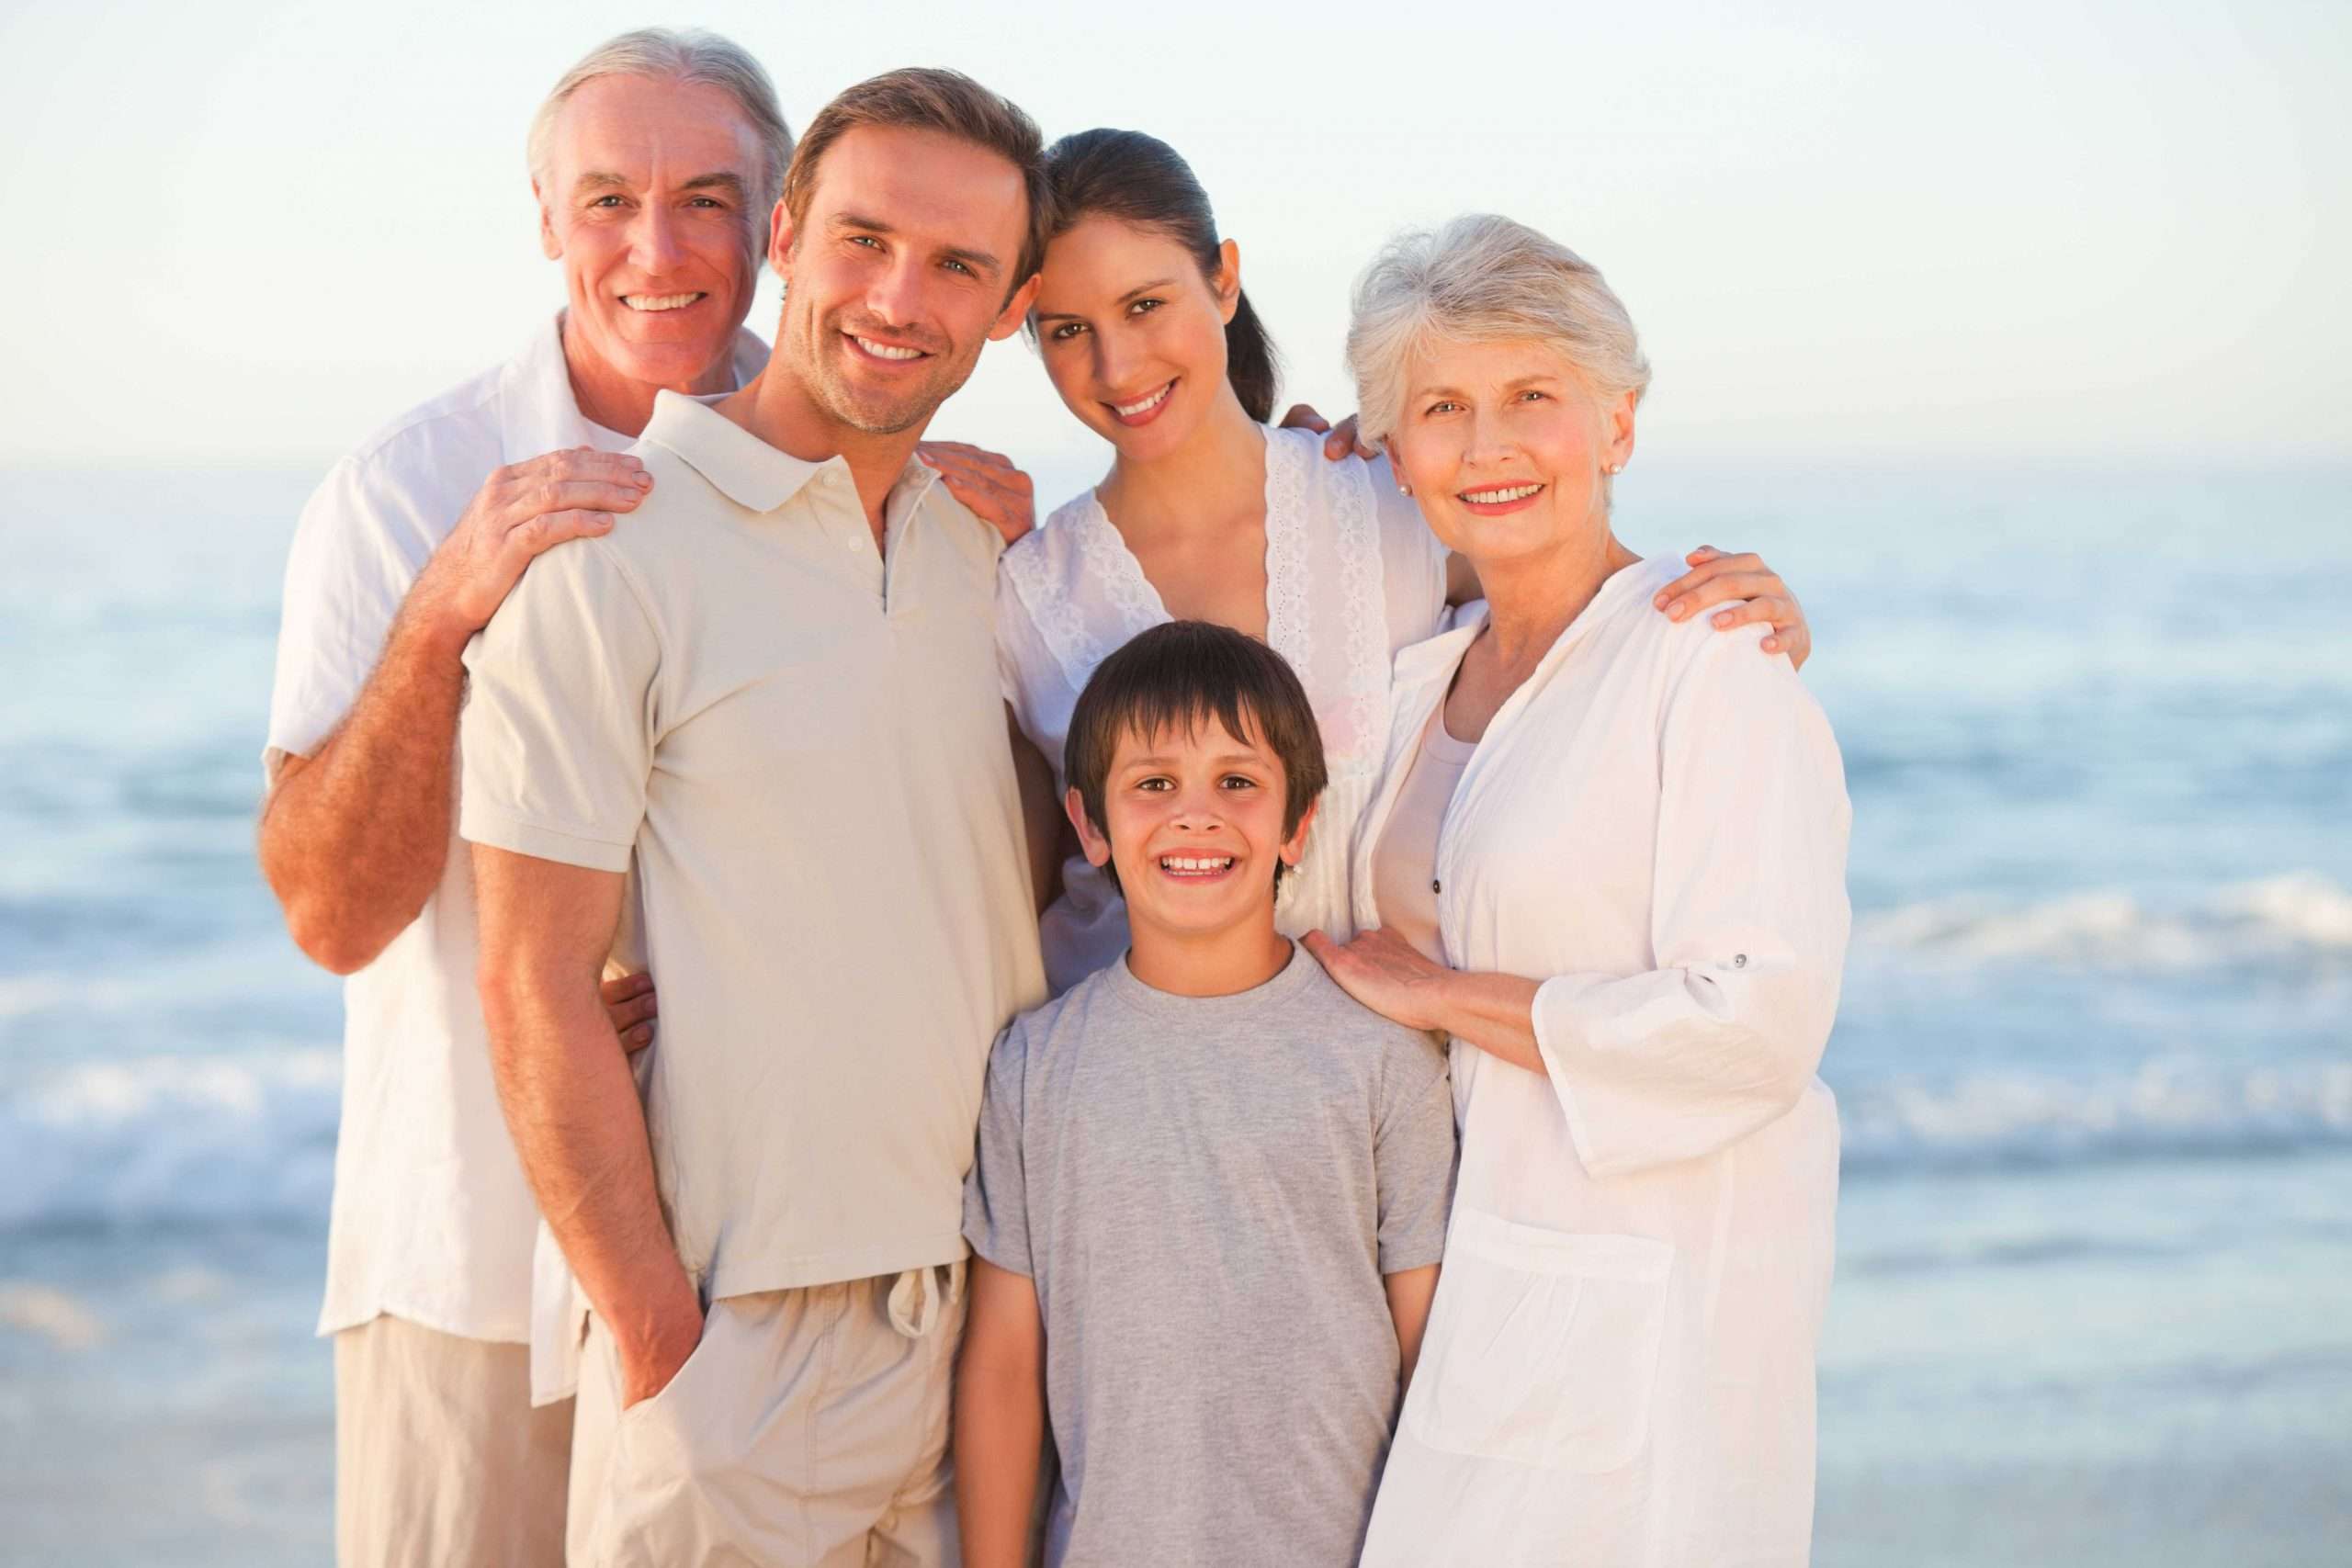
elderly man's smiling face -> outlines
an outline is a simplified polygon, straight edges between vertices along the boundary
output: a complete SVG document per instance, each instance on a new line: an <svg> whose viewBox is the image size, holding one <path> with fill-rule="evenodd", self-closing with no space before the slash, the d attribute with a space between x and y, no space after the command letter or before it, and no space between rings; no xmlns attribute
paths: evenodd
<svg viewBox="0 0 2352 1568"><path fill-rule="evenodd" d="M735 100L723 88L647 76L611 75L585 83L563 107L539 196L545 252L563 261L570 303L566 347L585 412L594 419L598 403L628 400L598 396L598 386L629 383L705 392L729 387L731 343L752 301L768 212L753 209L763 184L763 150Z"/></svg>

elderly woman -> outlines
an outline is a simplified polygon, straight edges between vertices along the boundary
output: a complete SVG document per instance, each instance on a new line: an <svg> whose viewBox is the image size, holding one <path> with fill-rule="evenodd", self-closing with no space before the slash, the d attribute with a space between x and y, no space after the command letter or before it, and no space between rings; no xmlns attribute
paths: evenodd
<svg viewBox="0 0 2352 1568"><path fill-rule="evenodd" d="M1831 1267L1838 1142L1834 1100L1814 1074L1832 1022L1849 917L1842 879L1849 812L1832 733L1785 660L1757 655L1760 627L1726 637L1656 615L1650 600L1679 569L1638 558L1611 533L1609 479L1628 462L1647 369L1626 311L1592 266L1542 235L1498 217L1471 217L1392 243L1359 283L1349 345L1365 422L1440 541L1474 562L1487 600L1397 659L1385 773L1355 839L1355 941L1307 942L1338 982L1377 1011L1450 1035L1462 1165L1440 1288L1371 1526L1366 1564L1799 1564L1809 1553L1814 1469L1814 1355Z"/></svg>

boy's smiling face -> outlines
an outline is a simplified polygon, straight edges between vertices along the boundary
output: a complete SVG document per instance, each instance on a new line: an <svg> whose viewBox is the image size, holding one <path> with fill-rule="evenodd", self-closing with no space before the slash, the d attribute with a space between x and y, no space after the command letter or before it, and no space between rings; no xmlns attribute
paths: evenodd
<svg viewBox="0 0 2352 1568"><path fill-rule="evenodd" d="M1079 790L1069 790L1065 804L1091 863L1114 865L1128 908L1130 930L1140 941L1154 933L1193 941L1262 925L1271 933L1275 867L1297 864L1315 813L1311 805L1292 832L1284 833L1287 782L1281 759L1254 734L1236 737L1212 714L1189 727L1169 726L1147 736L1131 728L1119 740L1102 790L1107 836L1088 818Z"/></svg>

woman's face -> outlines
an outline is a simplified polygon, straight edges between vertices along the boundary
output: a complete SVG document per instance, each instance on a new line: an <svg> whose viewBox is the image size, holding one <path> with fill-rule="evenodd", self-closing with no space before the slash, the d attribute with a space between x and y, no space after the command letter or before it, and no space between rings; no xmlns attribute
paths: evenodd
<svg viewBox="0 0 2352 1568"><path fill-rule="evenodd" d="M1206 279L1188 250L1163 232L1103 217L1090 217L1051 243L1045 258L1035 311L1039 346L1046 370L1064 402L1079 419L1112 443L1124 459L1147 460L1181 448L1227 389L1225 331L1238 295L1238 263L1231 241L1225 243L1219 278Z"/></svg>
<svg viewBox="0 0 2352 1568"><path fill-rule="evenodd" d="M1406 370L1406 400L1387 446L1396 475L1408 485L1437 537L1482 568L1584 543L1600 545L1608 538L1603 468L1623 466L1633 446L1634 406L1630 394L1604 410L1563 354L1534 339L1475 344L1438 340L1414 355Z"/></svg>

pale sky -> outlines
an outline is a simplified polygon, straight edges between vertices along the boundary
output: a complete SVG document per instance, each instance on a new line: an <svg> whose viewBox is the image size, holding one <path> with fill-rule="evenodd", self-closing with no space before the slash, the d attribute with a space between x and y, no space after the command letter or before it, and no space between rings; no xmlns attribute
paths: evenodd
<svg viewBox="0 0 2352 1568"><path fill-rule="evenodd" d="M522 144L531 109L565 66L607 35L649 22L715 28L768 64L796 130L841 85L902 63L954 64L1023 104L1051 136L1107 122L1169 140L1200 174L1290 367L1284 392L1337 411L1352 402L1339 363L1350 281L1386 234L1467 209L1498 209L1547 231L1600 265L1632 310L1657 373L1642 427L1645 455L2003 458L2149 456L2216 466L2352 457L2352 8L2340 1L1939 6L1668 5L1521 7L1468 0L1302 14L1279 5L701 5L678 12L636 4L161 5L10 1L0 14L0 292L14 307L0 351L0 463L322 464L404 408L508 354L563 295L556 265L539 257ZM932 428L1055 467L1087 446L1021 340L996 346ZM771 282L749 324L772 336L777 300Z"/></svg>

